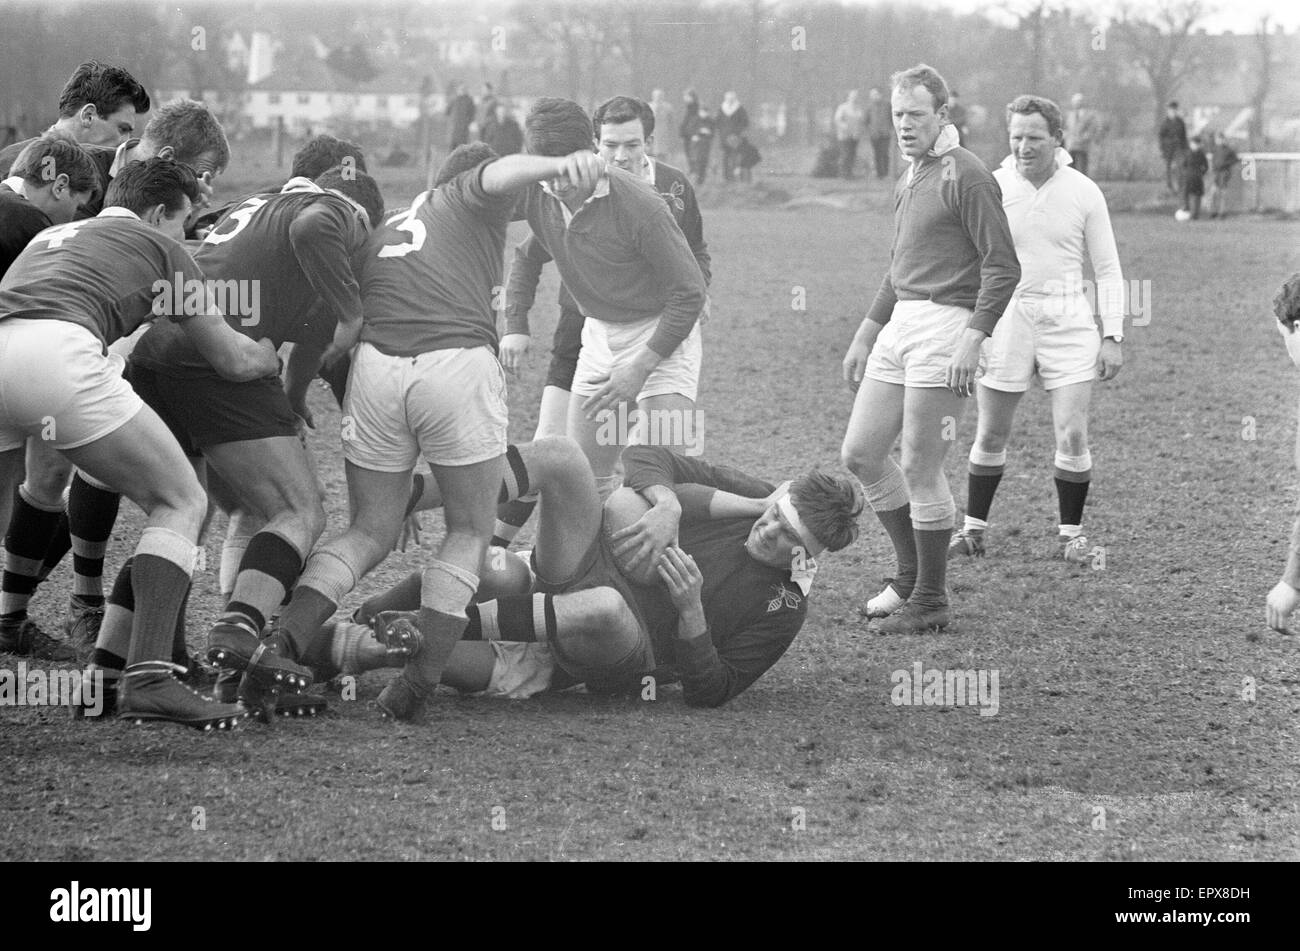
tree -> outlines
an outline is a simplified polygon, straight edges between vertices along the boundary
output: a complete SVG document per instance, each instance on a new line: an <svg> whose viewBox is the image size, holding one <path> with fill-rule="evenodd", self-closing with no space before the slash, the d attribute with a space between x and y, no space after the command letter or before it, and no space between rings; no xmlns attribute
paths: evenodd
<svg viewBox="0 0 1300 951"><path fill-rule="evenodd" d="M1252 148L1266 148L1266 127L1264 119L1264 106L1271 87L1273 58L1270 31L1270 14L1264 13L1257 22L1254 36L1258 59L1257 83L1251 100L1252 110L1249 125L1249 132Z"/></svg>
<svg viewBox="0 0 1300 951"><path fill-rule="evenodd" d="M1193 33L1194 27L1212 11L1202 0L1160 0L1149 12L1144 13L1127 6L1122 8L1113 22L1110 32L1131 52L1134 63L1146 74L1154 101L1155 127L1159 127L1166 103L1174 98L1182 84L1191 74L1212 68L1212 62L1201 34Z"/></svg>

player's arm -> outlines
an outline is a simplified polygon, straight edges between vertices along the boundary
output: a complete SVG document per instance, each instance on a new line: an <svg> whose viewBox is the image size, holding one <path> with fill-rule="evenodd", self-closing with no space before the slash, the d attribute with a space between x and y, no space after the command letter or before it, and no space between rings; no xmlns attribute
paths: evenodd
<svg viewBox="0 0 1300 951"><path fill-rule="evenodd" d="M604 169L604 163L593 151L585 150L563 157L550 157L527 154L516 154L499 158L483 166L480 180L483 191L490 195L500 195L514 192L534 182L563 177L575 182L593 187Z"/></svg>
<svg viewBox="0 0 1300 951"><path fill-rule="evenodd" d="M963 190L958 201L960 218L965 231L980 257L980 286L972 318L967 330L981 330L980 341L991 334L1010 301L1021 276L1021 271L1009 225L1002 203L1001 192L995 181L977 183Z"/></svg>
<svg viewBox="0 0 1300 951"><path fill-rule="evenodd" d="M1085 215L1085 242L1095 275L1096 303L1101 321L1103 338L1099 360L1101 380L1109 380L1117 375L1123 364L1121 341L1124 329L1125 287L1116 244L1104 196L1096 189Z"/></svg>
<svg viewBox="0 0 1300 951"><path fill-rule="evenodd" d="M236 382L245 382L276 374L279 369L279 360L272 342L267 338L257 341L234 330L216 308L210 304L208 313L181 320L180 325L203 357L222 378Z"/></svg>
<svg viewBox="0 0 1300 951"><path fill-rule="evenodd" d="M363 315L359 284L353 272L351 254L363 226L353 218L350 210L333 201L320 201L303 210L290 225L290 240L295 254L308 280L323 302L322 315L330 315L337 320L332 341L324 352L323 363L331 363L354 346L361 332Z"/></svg>
<svg viewBox="0 0 1300 951"><path fill-rule="evenodd" d="M530 332L528 315L533 305L544 265L552 259L538 238L531 233L525 240L515 247L507 285L506 334L521 334L527 336Z"/></svg>
<svg viewBox="0 0 1300 951"><path fill-rule="evenodd" d="M694 188L687 179L683 176L684 190L682 198L684 207L681 223L681 229L694 256L707 286L711 283L711 257L704 237L703 222Z"/></svg>
<svg viewBox="0 0 1300 951"><path fill-rule="evenodd" d="M679 614L675 654L685 702L692 707L719 707L742 692L782 656L802 625L804 612L782 605L731 636L720 649L714 644L700 597L703 579L693 559L679 548L674 547L666 551L659 565L659 573Z"/></svg>
<svg viewBox="0 0 1300 951"><path fill-rule="evenodd" d="M314 428L314 421L307 406L307 394L311 383L321 369L324 355L328 347L328 343L320 339L299 341L293 344L285 368L284 388L291 407L297 416L310 428Z"/></svg>
<svg viewBox="0 0 1300 951"><path fill-rule="evenodd" d="M898 298L893 287L891 275L887 272L867 313L856 331L842 362L843 378L855 389L861 382L870 353L880 332L890 319Z"/></svg>

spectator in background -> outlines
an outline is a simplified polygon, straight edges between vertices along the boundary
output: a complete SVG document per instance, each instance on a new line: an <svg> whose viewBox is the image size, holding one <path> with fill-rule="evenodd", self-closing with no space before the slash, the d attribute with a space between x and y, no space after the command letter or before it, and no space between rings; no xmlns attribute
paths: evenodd
<svg viewBox="0 0 1300 951"><path fill-rule="evenodd" d="M842 178L852 179L858 145L865 128L866 114L858 102L858 90L850 90L845 101L838 106L834 114L834 121L836 136L840 153Z"/></svg>
<svg viewBox="0 0 1300 951"><path fill-rule="evenodd" d="M452 90L445 112L451 123L451 130L448 149L453 149L469 141L469 132L476 113L476 108L473 100L466 91L463 82L453 83Z"/></svg>
<svg viewBox="0 0 1300 951"><path fill-rule="evenodd" d="M657 88L652 91L652 95L649 104L655 119L656 128L667 129L672 128L674 109L670 101L665 97L662 89ZM649 150L649 154L654 155L658 152L657 147Z"/></svg>
<svg viewBox="0 0 1300 951"><path fill-rule="evenodd" d="M1071 108L1065 117L1065 147L1071 156L1073 168L1083 174L1088 176L1089 151L1093 142L1098 138L1100 131L1100 121L1094 110L1085 107L1082 93L1075 93L1071 100Z"/></svg>
<svg viewBox="0 0 1300 951"><path fill-rule="evenodd" d="M694 171L694 164L692 148L692 140L700 106L698 97L694 89L687 89L683 96L683 116L678 129L688 168Z"/></svg>
<svg viewBox="0 0 1300 951"><path fill-rule="evenodd" d="M734 91L727 91L720 107L716 128L716 133L722 144L723 154L723 173L725 181L732 181L737 167L744 138L750 124L747 112Z"/></svg>
<svg viewBox="0 0 1300 951"><path fill-rule="evenodd" d="M1160 152L1166 167L1166 180L1167 190L1172 193L1177 193L1182 190L1182 183L1174 177L1180 174L1183 154L1189 149L1185 122L1179 114L1179 105L1177 101L1169 101L1166 111L1166 117L1160 127L1158 135Z"/></svg>
<svg viewBox="0 0 1300 951"><path fill-rule="evenodd" d="M482 89L479 101L479 112L485 119L495 116L496 108L498 100L495 94L492 82L485 81L482 85Z"/></svg>
<svg viewBox="0 0 1300 951"><path fill-rule="evenodd" d="M960 104L958 90L952 89L949 95L948 111L950 123L957 131L959 138L959 144L965 145L968 137L966 108Z"/></svg>
<svg viewBox="0 0 1300 951"><path fill-rule="evenodd" d="M491 126L490 138L484 139L500 157L520 153L523 149L523 133L509 106L503 101L498 101L495 108L494 120Z"/></svg>
<svg viewBox="0 0 1300 951"><path fill-rule="evenodd" d="M1190 141L1190 148L1181 156L1182 208L1190 212L1192 220L1198 220L1204 189L1204 176L1209 168L1207 156L1203 150L1201 136L1193 136Z"/></svg>
<svg viewBox="0 0 1300 951"><path fill-rule="evenodd" d="M696 185L702 185L706 177L710 160L712 147L716 131L715 120L707 108L697 103L694 115L683 127L684 135L687 140L687 152L691 171L695 175Z"/></svg>
<svg viewBox="0 0 1300 951"><path fill-rule="evenodd" d="M869 93L866 114L866 129L871 141L876 177L881 180L889 176L891 150L894 134L890 104L883 96L879 89L873 88Z"/></svg>
<svg viewBox="0 0 1300 951"><path fill-rule="evenodd" d="M1214 146L1209 165L1213 174L1209 196L1209 218L1218 218L1224 214L1224 196L1230 183L1234 167L1240 163L1240 159L1224 132L1216 132L1214 138Z"/></svg>

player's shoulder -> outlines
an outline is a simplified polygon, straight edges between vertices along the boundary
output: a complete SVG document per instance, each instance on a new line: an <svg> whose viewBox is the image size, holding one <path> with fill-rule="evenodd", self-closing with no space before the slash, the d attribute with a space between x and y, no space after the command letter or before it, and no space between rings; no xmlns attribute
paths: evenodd
<svg viewBox="0 0 1300 951"><path fill-rule="evenodd" d="M655 187L645 180L642 176L610 166L607 171L610 192L617 195L624 202L649 205L660 201Z"/></svg>
<svg viewBox="0 0 1300 951"><path fill-rule="evenodd" d="M954 169L954 176L958 183L971 185L991 183L995 182L995 173L989 169L985 162L972 152L964 147L957 146L940 155L941 162L945 159L950 159L950 167Z"/></svg>

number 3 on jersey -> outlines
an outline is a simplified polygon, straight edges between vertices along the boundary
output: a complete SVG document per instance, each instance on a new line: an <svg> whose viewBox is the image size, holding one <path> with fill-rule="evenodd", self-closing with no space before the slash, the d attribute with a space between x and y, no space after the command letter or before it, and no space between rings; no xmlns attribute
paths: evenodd
<svg viewBox="0 0 1300 951"><path fill-rule="evenodd" d="M415 200L407 212L394 216L386 222L386 226L411 235L411 240L400 244L383 246L378 253L379 258L400 257L419 250L423 245L427 236L427 230L425 224L417 219L417 214L428 193L422 193Z"/></svg>
<svg viewBox="0 0 1300 951"><path fill-rule="evenodd" d="M224 243L232 239L246 227L254 213L261 207L267 203L268 199L260 198L251 198L230 214L227 220L223 225L232 221L236 223L232 229L220 232L215 229L204 238L204 243L214 245Z"/></svg>

